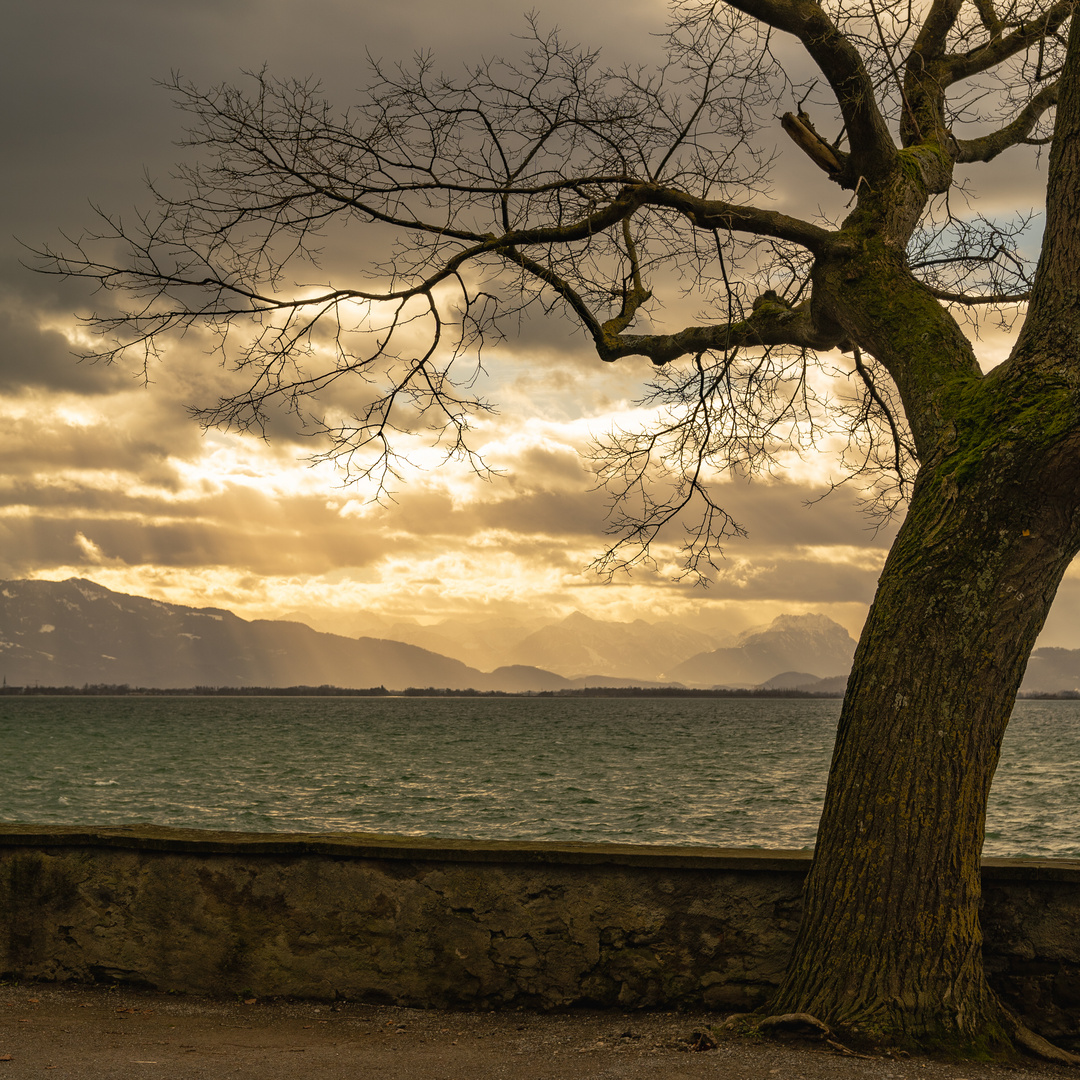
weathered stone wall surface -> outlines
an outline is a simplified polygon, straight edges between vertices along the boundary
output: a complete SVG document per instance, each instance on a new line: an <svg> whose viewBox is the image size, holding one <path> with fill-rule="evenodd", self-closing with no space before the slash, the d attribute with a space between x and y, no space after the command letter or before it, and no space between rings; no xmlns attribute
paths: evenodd
<svg viewBox="0 0 1080 1080"><path fill-rule="evenodd" d="M473 842L342 834L261 834L215 833L144 826L100 830L7 826L0 830L0 973L27 979L124 981L195 993L352 999L435 1007L705 1006L730 1012L762 1004L781 973L797 927L802 882L810 860L804 853L690 848ZM1080 861L989 860L984 867L986 958L995 985L1042 1033L1070 1041L1080 1035Z"/></svg>
<svg viewBox="0 0 1080 1080"><path fill-rule="evenodd" d="M987 859L983 865L983 898L981 915L984 937L984 960L991 985L1010 1006L1044 1036L1075 1049L1080 1048L1080 860Z"/></svg>

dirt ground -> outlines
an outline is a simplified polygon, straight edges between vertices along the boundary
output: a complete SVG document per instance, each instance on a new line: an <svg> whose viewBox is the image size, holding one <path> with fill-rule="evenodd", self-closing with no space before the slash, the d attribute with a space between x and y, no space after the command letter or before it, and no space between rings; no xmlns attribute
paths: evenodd
<svg viewBox="0 0 1080 1080"><path fill-rule="evenodd" d="M154 1077L187 1080L248 1076L264 1080L301 1077L305 1080L595 1080L699 1080L846 1080L1046 1080L1079 1075L1073 1070L1023 1061L1013 1065L953 1064L914 1058L850 1057L821 1045L786 1045L720 1036L712 1049L699 1036L721 1020L716 1014L617 1012L612 1011L459 1013L340 1003L330 1005L290 1001L216 1000L100 986L0 984L0 1080L32 1077L59 1080L123 1080Z"/></svg>

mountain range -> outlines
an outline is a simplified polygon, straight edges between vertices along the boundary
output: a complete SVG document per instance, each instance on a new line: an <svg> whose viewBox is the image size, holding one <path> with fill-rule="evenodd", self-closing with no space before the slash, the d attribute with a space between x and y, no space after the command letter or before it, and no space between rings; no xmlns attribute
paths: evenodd
<svg viewBox="0 0 1080 1080"><path fill-rule="evenodd" d="M823 614L779 615L768 627L751 629L742 633L728 646L701 652L670 668L665 674L668 679L690 685L754 686L764 683L790 668L793 660L798 662L798 674L806 674L803 683L844 674L849 671L856 644L846 629Z"/></svg>
<svg viewBox="0 0 1080 1080"><path fill-rule="evenodd" d="M408 645L376 639L351 639L317 632L299 623L243 619L224 609L186 607L114 592L81 578L64 581L7 581L0 586L0 673L10 685L126 684L145 687L337 685L352 687L438 686L457 689L472 686L481 674L455 660Z"/></svg>
<svg viewBox="0 0 1080 1080"><path fill-rule="evenodd" d="M616 622L593 619L578 612L535 629L519 622L513 634L503 625L501 636L477 624L472 650L502 662L489 672L415 643L374 636L349 637L318 631L298 621L245 620L224 609L187 607L112 591L83 578L64 581L0 581L0 677L11 686L131 685L152 688L330 685L352 688L370 687L532 692L611 686L763 687L841 693L856 644L845 628L821 614L785 615L726 640L669 622ZM1041 648L1034 651L1023 690L1051 692L1071 691L1080 686L1080 650ZM461 640L444 626L427 630L427 640ZM485 638L502 649L480 653L475 643Z"/></svg>

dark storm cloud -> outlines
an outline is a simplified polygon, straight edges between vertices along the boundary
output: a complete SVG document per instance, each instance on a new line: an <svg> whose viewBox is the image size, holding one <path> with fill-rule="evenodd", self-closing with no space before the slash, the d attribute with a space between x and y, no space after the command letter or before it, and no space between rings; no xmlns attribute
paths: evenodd
<svg viewBox="0 0 1080 1080"><path fill-rule="evenodd" d="M782 480L772 479L766 482L730 482L716 487L715 494L722 507L746 528L750 545L770 548L802 546L812 547L851 546L887 551L899 522L881 523L870 517L853 497L853 488L842 487L828 494L821 488L810 487Z"/></svg>
<svg viewBox="0 0 1080 1080"><path fill-rule="evenodd" d="M286 575L300 573L324 573L340 565L340 556L347 550L350 565L361 566L372 559L371 544L353 531L348 538L339 537L337 543L329 543L315 530L314 537L305 540L295 535L295 530L283 526L275 528L238 518L232 521L198 522L146 522L136 526L124 521L87 521L79 531L101 550L107 560L115 559L130 566L149 565L196 569L202 566L245 566L251 573L263 575Z"/></svg>
<svg viewBox="0 0 1080 1080"><path fill-rule="evenodd" d="M197 570L201 567L243 566L256 575L289 575L301 573L325 573L342 564L341 557L347 555L346 565L363 566L373 559L372 545L356 532L336 538L337 543L327 543L324 537L314 543L299 540L292 530L261 529L254 533L248 522L168 522L104 519L74 515L60 519L41 517L0 521L0 535L4 543L3 576L18 577L28 573L83 564L107 566L151 566Z"/></svg>
<svg viewBox="0 0 1080 1080"><path fill-rule="evenodd" d="M715 591L728 600L770 600L814 604L852 602L869 604L873 597L880 570L856 566L846 563L803 558L789 551L775 553L771 560L769 550L755 549L752 568L741 565L734 559L724 561L716 572Z"/></svg>
<svg viewBox="0 0 1080 1080"><path fill-rule="evenodd" d="M480 507L475 515L476 523L479 527L505 529L525 535L533 534L553 536L561 540L572 540L578 546L591 543L599 545L604 523L604 495L589 491L568 491L539 490L520 494L512 499Z"/></svg>
<svg viewBox="0 0 1080 1080"><path fill-rule="evenodd" d="M167 457L196 453L201 445L198 430L187 419L184 411L139 390L87 399L91 409L85 422L71 422L51 412L48 401L39 396L26 396L20 414L6 418L4 426L4 474L10 479L44 471L81 470L109 470L152 475L155 483L172 486L171 472L162 470Z"/></svg>
<svg viewBox="0 0 1080 1080"><path fill-rule="evenodd" d="M120 388L130 388L133 378L120 367L78 360L65 336L56 330L40 330L34 319L23 313L0 309L0 390L7 392L36 388L93 395L109 393Z"/></svg>

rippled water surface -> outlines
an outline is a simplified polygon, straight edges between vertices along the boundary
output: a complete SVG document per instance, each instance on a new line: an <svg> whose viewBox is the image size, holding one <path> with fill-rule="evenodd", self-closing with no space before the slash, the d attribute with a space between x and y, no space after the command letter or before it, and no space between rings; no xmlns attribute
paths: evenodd
<svg viewBox="0 0 1080 1080"><path fill-rule="evenodd" d="M597 699L135 698L0 698L0 821L110 825L135 822L259 831L359 830L413 835L807 848L813 844L840 702L835 700ZM1009 729L991 799L986 854L1080 856L1080 702L1020 702Z"/></svg>

